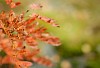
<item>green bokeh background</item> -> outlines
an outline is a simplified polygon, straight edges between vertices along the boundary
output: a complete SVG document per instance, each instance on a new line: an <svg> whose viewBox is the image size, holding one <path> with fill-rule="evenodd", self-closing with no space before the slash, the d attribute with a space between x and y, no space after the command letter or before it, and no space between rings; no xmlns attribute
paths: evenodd
<svg viewBox="0 0 100 68"><path fill-rule="evenodd" d="M52 56L56 55L59 56L59 61L55 63L55 64L54 68L96 68L100 68L100 4L100 0L21 0L21 3L22 3L21 6L14 9L13 9L17 14L21 13L26 10L29 9L29 5L33 3L43 4L43 8L38 10L30 10L30 12L26 14L26 16L29 15L34 12L38 13L38 14L52 18L56 20L56 24L57 22L60 26L60 28L54 27L41 21L41 26L44 26L48 28L48 32L52 33L51 34L56 36L60 38L62 45L58 47L50 47L51 51L50 49L51 52L53 48ZM11 9L6 5L7 4L3 1L5 0L0 0L0 11L4 10L7 11ZM49 46L47 44L43 43L40 44L45 45L43 44L47 45L48 46L44 46L42 47L47 47ZM13 0L16 1L20 1L20 0ZM63 62L65 63L65 67L64 66ZM42 68L40 67L35 67L38 68ZM34 68L34 67L35 66L31 67ZM68 66L70 67L67 67Z"/></svg>

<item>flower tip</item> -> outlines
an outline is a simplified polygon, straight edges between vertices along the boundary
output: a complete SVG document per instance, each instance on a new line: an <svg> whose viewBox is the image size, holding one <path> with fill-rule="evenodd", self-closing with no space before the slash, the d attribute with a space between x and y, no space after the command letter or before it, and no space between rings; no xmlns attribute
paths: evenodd
<svg viewBox="0 0 100 68"><path fill-rule="evenodd" d="M55 44L54 46L60 46L61 44L60 42L59 44Z"/></svg>

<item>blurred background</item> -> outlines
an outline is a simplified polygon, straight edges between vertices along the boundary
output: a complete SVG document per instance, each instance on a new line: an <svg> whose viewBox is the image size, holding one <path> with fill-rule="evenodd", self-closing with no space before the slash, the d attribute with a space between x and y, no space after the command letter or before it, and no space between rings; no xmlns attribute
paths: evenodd
<svg viewBox="0 0 100 68"><path fill-rule="evenodd" d="M50 58L54 64L54 67L52 68L100 68L100 18L100 0L21 0L21 3L22 3L21 6L14 9L13 9L17 14L21 13L24 11L29 10L31 11L27 13L26 16L30 15L31 13L35 12L43 16L49 17L55 19L56 21L60 26L60 28L54 27L41 21L41 26L44 26L48 28L48 32L51 34L60 38L62 45L58 47L54 47L45 43L41 42L40 41L40 46L42 50L41 55L44 55ZM36 10L31 10L29 9L29 5L34 3L40 4L44 7L42 9ZM0 11L3 10L7 11L11 9L6 5L7 4L3 1L5 0L0 0ZM32 68L49 68L41 65L35 64L34 64ZM13 0L16 1L20 1L20 0Z"/></svg>

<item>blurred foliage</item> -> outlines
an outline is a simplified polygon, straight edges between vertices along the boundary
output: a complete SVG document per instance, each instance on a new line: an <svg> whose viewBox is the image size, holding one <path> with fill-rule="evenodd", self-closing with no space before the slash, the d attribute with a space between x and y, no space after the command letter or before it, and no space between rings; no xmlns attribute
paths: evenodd
<svg viewBox="0 0 100 68"><path fill-rule="evenodd" d="M61 58L59 63L58 64L62 63L63 61L64 60L65 60L71 64L72 68L100 68L100 18L99 20L100 16L100 0L21 0L22 4L21 6L15 9L14 8L15 12L20 13L27 10L28 8L29 10L28 5L34 2L37 3L39 3L43 5L43 7L42 9L37 11L35 10L30 10L30 11L27 15L33 12L39 12L39 14L50 17L56 20L56 23L60 24L61 27L59 28L53 27L43 22L41 26L45 26L50 29L48 31L52 34L59 37L61 39L62 45L58 47L55 47L56 50L60 57ZM9 10L9 8L4 2L4 0L0 0L0 9L5 10L5 11ZM61 68L60 65L58 65L57 68ZM15 0L17 1L19 0ZM64 68L63 66L62 68Z"/></svg>

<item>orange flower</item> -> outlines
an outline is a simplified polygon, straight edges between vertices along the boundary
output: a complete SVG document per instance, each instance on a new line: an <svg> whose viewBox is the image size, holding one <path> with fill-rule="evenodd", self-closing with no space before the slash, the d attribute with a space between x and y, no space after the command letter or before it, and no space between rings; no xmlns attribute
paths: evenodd
<svg viewBox="0 0 100 68"><path fill-rule="evenodd" d="M28 61L31 61L36 62L40 64L47 65L45 66L50 66L51 68L52 64L51 61L48 59L44 57L40 57L39 53L40 51L39 47L38 46L38 41L36 40L40 40L53 45L55 46L59 46L61 44L59 40L59 38L52 36L47 32L46 33L47 28L41 27L39 27L39 22L35 19L39 19L44 21L52 25L53 26L59 27L59 25L54 23L54 20L51 19L46 17L41 16L35 13L33 13L31 17L30 17L26 20L24 20L24 14L26 13L19 14L21 15L16 15L12 9L11 11L8 12L10 13L2 12L1 11L0 18L0 48L5 54L5 56L4 57L0 57L0 62L1 60L0 64L4 64L9 63L15 65L15 68L22 68L29 67L33 64L32 63ZM20 2L14 2L11 0L5 0L8 5L10 5L11 8L14 8L20 4ZM33 4L32 6L39 7L37 4L37 6Z"/></svg>
<svg viewBox="0 0 100 68"><path fill-rule="evenodd" d="M12 1L14 0L5 0L8 5L10 5L11 8L14 8L20 5L22 3L18 2L16 2L16 3Z"/></svg>

